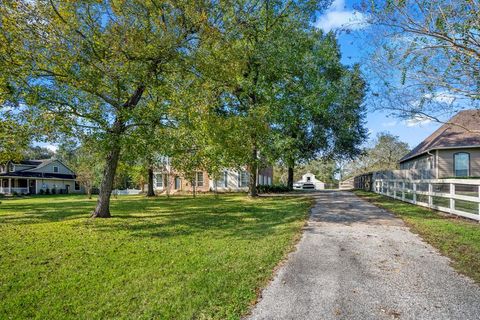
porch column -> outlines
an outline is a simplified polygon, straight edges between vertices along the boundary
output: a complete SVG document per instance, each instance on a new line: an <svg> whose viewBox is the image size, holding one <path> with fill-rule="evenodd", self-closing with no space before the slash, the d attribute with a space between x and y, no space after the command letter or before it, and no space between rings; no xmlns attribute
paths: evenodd
<svg viewBox="0 0 480 320"><path fill-rule="evenodd" d="M27 192L25 193L29 194L30 192L30 179L27 178L27 184L26 186Z"/></svg>
<svg viewBox="0 0 480 320"><path fill-rule="evenodd" d="M8 184L9 192L7 193L11 194L11 178L8 179Z"/></svg>

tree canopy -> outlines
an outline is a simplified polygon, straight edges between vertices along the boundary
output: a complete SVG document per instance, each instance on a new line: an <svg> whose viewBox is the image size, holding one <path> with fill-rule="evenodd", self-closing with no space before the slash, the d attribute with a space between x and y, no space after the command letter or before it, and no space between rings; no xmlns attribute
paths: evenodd
<svg viewBox="0 0 480 320"><path fill-rule="evenodd" d="M364 1L362 7L371 25L368 35L375 49L374 53L369 57L370 67L376 89L373 96L378 108L388 108L400 117L411 118L426 118L440 121L444 115L452 113L460 108L473 107L478 108L480 99L480 3L476 1L454 1L446 0L434 1L395 0L391 1Z"/></svg>

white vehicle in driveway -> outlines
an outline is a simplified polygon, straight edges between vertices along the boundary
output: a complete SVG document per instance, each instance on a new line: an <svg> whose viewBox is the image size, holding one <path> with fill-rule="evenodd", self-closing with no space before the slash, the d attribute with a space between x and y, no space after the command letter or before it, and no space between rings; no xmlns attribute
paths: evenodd
<svg viewBox="0 0 480 320"><path fill-rule="evenodd" d="M293 188L296 190L324 190L325 188L325 183L321 181L316 179L315 177L316 176L311 173L307 173L302 176L302 179L298 181L293 184Z"/></svg>

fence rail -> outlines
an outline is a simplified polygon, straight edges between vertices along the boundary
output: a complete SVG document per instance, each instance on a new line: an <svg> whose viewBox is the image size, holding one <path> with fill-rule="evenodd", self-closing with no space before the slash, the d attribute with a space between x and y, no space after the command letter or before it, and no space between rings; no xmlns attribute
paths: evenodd
<svg viewBox="0 0 480 320"><path fill-rule="evenodd" d="M392 179L373 179L373 191L383 195L414 204L461 216L480 221L480 179L440 179L414 180Z"/></svg>
<svg viewBox="0 0 480 320"><path fill-rule="evenodd" d="M128 189L122 190L116 189L112 191L113 196L114 195L137 195L141 193L142 191L143 190L132 189Z"/></svg>

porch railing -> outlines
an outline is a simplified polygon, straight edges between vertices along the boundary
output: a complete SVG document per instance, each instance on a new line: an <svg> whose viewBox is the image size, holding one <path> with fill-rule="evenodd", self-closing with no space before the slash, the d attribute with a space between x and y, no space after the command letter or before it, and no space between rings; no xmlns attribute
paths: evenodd
<svg viewBox="0 0 480 320"><path fill-rule="evenodd" d="M0 194L15 194L13 193L22 194L28 194L29 192L29 188L18 188L11 187L13 188L4 187L0 187Z"/></svg>

